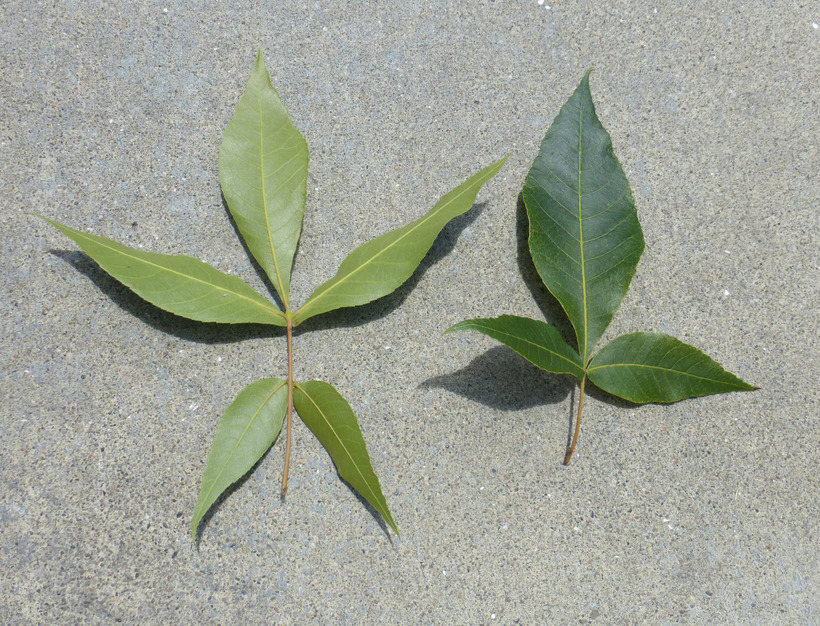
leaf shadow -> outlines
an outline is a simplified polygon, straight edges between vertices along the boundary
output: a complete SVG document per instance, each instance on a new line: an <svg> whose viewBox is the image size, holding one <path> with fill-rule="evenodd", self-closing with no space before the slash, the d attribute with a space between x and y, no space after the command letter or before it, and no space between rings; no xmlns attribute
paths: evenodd
<svg viewBox="0 0 820 626"><path fill-rule="evenodd" d="M453 373L432 377L422 382L418 387L423 389L440 388L452 392L489 407L507 411L514 411L561 402L575 388L574 379L566 375L556 375L542 371L505 346L496 346L474 359L465 367Z"/></svg>
<svg viewBox="0 0 820 626"><path fill-rule="evenodd" d="M354 307L348 307L327 312L307 320L294 329L294 335L311 330L326 330L343 327L357 327L387 316L400 306L414 289L428 270L451 252L457 243L462 232L476 220L486 207L486 203L481 202L473 205L467 212L453 219L444 227L423 259L412 275L394 291L373 301Z"/></svg>
<svg viewBox="0 0 820 626"><path fill-rule="evenodd" d="M249 339L274 337L284 334L284 329L264 324L225 324L190 320L163 310L142 298L107 273L92 259L84 253L76 250L49 250L51 254L67 262L93 282L98 289L106 295L120 308L153 328L186 341L209 344L222 344L238 342Z"/></svg>
<svg viewBox="0 0 820 626"><path fill-rule="evenodd" d="M378 511L360 494L350 484L345 481L337 471L337 476L341 482L359 502L363 507L373 518L378 524L391 543L393 543L393 538L389 531L389 527L387 523Z"/></svg>
<svg viewBox="0 0 820 626"><path fill-rule="evenodd" d="M534 264L529 249L529 221L522 193L520 191L517 201L516 222L517 244L517 260L523 281L529 290L538 307L542 312L547 322L556 327L565 341L571 346L577 350L577 340L575 332L563 308L559 302L549 291L544 284Z"/></svg>

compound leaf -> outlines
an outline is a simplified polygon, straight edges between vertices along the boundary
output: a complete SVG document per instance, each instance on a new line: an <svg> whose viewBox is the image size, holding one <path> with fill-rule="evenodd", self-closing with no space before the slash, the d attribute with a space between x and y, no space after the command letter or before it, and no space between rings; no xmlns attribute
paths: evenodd
<svg viewBox="0 0 820 626"><path fill-rule="evenodd" d="M411 276L430 248L438 235L448 222L471 208L481 187L501 170L508 157L504 158L485 168L442 197L436 205L424 216L402 227L384 234L356 248L342 263L336 275L318 287L299 310L294 313L294 325L321 313L345 307L361 305L391 293Z"/></svg>
<svg viewBox="0 0 820 626"><path fill-rule="evenodd" d="M308 145L291 120L270 79L260 47L246 89L224 133L219 156L220 183L228 208L253 257L267 274L283 305L281 310L241 281L193 258L143 252L96 235L90 235L44 218L76 243L106 271L148 301L175 314L201 321L233 323L254 322L286 327L288 379L270 378L247 385L229 406L218 423L208 456L191 524L191 534L194 541L203 518L227 489L251 469L275 441L287 420L282 497L287 493L293 407L327 450L341 477L369 502L398 535L397 528L375 475L359 425L348 403L327 383L314 381L299 385L294 382L293 328L302 321L326 311L367 303L390 293L411 276L445 225L471 208L481 187L501 169L507 157L484 169L447 194L424 217L358 247L344 260L335 277L320 286L297 313L291 310L289 290L293 260L300 237L305 206L308 166ZM556 350L573 352L565 345Z"/></svg>
<svg viewBox="0 0 820 626"><path fill-rule="evenodd" d="M327 450L340 476L347 482L377 510L398 536L398 529L389 510L377 477L372 467L363 437L356 418L350 406L334 387L322 381L311 381L295 385L293 398L294 406L303 421Z"/></svg>
<svg viewBox="0 0 820 626"><path fill-rule="evenodd" d="M644 241L628 182L613 150L610 136L597 118L590 92L588 71L571 97L563 106L544 138L522 192L529 218L529 246L535 266L544 283L564 308L576 332L579 351L584 364L588 363L594 346L609 324L627 291L644 248Z"/></svg>
<svg viewBox="0 0 820 626"><path fill-rule="evenodd" d="M696 348L668 335L648 332L636 332L617 337L601 349L592 360L588 369L588 376L595 385L612 394L636 403L658 402L665 403L673 402L686 398L736 391L748 391L756 389L725 370L711 358Z"/></svg>
<svg viewBox="0 0 820 626"><path fill-rule="evenodd" d="M271 83L260 47L245 93L224 133L219 156L219 174L223 194L236 223L248 247L275 287L287 309L289 300L289 286L293 259L300 235L305 206L308 168L308 147L303 137L293 124L277 92Z"/></svg>
<svg viewBox="0 0 820 626"><path fill-rule="evenodd" d="M536 269L550 292L559 300L575 330L578 347L577 353L564 343L557 330L543 322L510 316L462 321L445 331L474 330L495 338L546 371L574 374L581 382L574 434L563 463L568 465L578 439L587 378L604 390L633 402L673 402L687 397L756 389L725 370L701 351L664 334L634 333L614 339L592 358L592 352L627 293L645 245L630 187L612 148L611 138L597 118L589 89L589 70L561 110L545 136L524 187L523 196L529 219L529 247Z"/></svg>
<svg viewBox="0 0 820 626"><path fill-rule="evenodd" d="M213 442L208 454L199 496L195 507L191 528L192 539L196 538L196 532L202 518L221 494L231 485L247 473L270 447L281 430L288 402L287 381L276 378L268 378L251 383L241 391L224 413L217 426Z"/></svg>
<svg viewBox="0 0 820 626"><path fill-rule="evenodd" d="M43 216L39 216L78 244L85 253L99 264L101 268L149 302L176 315L199 321L230 323L256 323L286 326L285 316L274 304L261 296L239 278L221 272L200 260L184 255L170 255L148 252L129 247L104 237L79 231Z"/></svg>
<svg viewBox="0 0 820 626"><path fill-rule="evenodd" d="M496 318L486 319L477 318L463 321L448 328L445 333L471 330L482 333L508 346L532 363L542 369L552 373L571 374L580 380L584 377L584 371L580 356L564 342L556 328L544 322L527 318L507 315L503 315Z"/></svg>

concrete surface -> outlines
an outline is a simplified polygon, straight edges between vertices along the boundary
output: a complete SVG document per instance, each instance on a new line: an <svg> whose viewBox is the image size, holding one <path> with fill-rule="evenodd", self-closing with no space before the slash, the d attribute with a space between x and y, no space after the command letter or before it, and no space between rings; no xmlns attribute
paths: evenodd
<svg viewBox="0 0 820 626"><path fill-rule="evenodd" d="M818 224L820 188L820 4L808 2L510 2L38 2L11 0L0 4L0 218L3 230L0 314L0 624L268 624L494 624L575 623L810 624L820 622L820 526L818 522ZM324 450L299 423L288 500L280 502L281 441L211 517L196 548L187 531L217 417L240 389L258 377L285 374L285 339L274 330L194 325L158 311L112 281L60 234L24 212L34 211L153 251L193 254L262 288L228 221L218 188L217 157L221 134L239 99L260 42L279 91L311 149L308 208L292 288L297 303L330 275L353 246L422 214L449 188L510 151L507 167L481 193L478 207L447 230L410 286L370 307L316 319L295 339L297 377L325 379L339 388L356 411L402 537L390 539L370 510L339 480ZM588 67L593 66L592 94L633 187L648 246L631 290L606 337L634 330L666 331L700 347L761 390L657 406L632 407L595 392L588 398L579 448L570 467L561 466L577 392L566 378L541 374L484 336L440 334L456 320L505 312L538 317L540 292L519 257L518 196L543 134Z"/></svg>

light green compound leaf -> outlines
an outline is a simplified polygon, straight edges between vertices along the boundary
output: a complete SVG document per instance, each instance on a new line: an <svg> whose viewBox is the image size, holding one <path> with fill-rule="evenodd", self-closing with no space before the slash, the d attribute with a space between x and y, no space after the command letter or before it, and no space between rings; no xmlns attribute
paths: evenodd
<svg viewBox="0 0 820 626"><path fill-rule="evenodd" d="M658 402L665 403L673 402L686 398L737 391L750 391L756 388L723 369L718 363L696 348L668 335L656 333L636 332L615 338L599 351L588 368L588 376L595 385L610 393L636 403Z"/></svg>
<svg viewBox="0 0 820 626"><path fill-rule="evenodd" d="M347 482L375 508L395 532L399 534L398 529L392 517L381 489L379 481L372 467L363 437L356 418L351 408L344 398L330 384L320 381L311 381L295 385L293 399L295 408L303 421L314 434L330 455L340 476Z"/></svg>
<svg viewBox="0 0 820 626"><path fill-rule="evenodd" d="M628 289L644 247L644 241L628 182L613 150L610 136L597 118L590 92L588 71L571 97L564 105L544 138L522 192L530 223L529 247L537 270L547 287L562 305L575 329L582 362L587 364L595 345L609 324Z"/></svg>
<svg viewBox="0 0 820 626"><path fill-rule="evenodd" d="M482 333L506 345L538 367L549 372L563 374L572 374L581 381L584 374L583 366L578 354L564 342L556 328L544 322L527 318L507 315L488 319L472 319L463 321L448 328L445 333L471 330Z"/></svg>
<svg viewBox="0 0 820 626"><path fill-rule="evenodd" d="M303 137L295 127L270 80L260 49L245 92L223 136L219 160L219 174L223 193L232 215L248 247L275 287L287 309L289 300L289 286L293 259L300 235L305 206L308 165L308 147Z"/></svg>
<svg viewBox="0 0 820 626"><path fill-rule="evenodd" d="M255 323L286 326L285 316L274 304L261 296L239 278L221 272L206 263L187 255L167 255L134 249L104 237L79 231L39 215L72 240L105 271L146 300L160 308L180 316L199 321L229 323Z"/></svg>
<svg viewBox="0 0 820 626"><path fill-rule="evenodd" d="M287 407L288 396L287 381L276 378L258 380L244 388L224 413L217 426L213 442L209 451L198 500L195 507L191 528L191 534L194 541L200 521L220 495L231 485L247 473L270 447L281 430Z"/></svg>
<svg viewBox="0 0 820 626"><path fill-rule="evenodd" d="M471 208L481 187L501 170L508 157L505 157L474 175L465 182L442 197L436 205L427 214L405 226L382 235L356 248L342 263L336 275L318 287L305 303L294 315L294 326L316 315L340 308L361 305L391 293L412 275L446 224Z"/></svg>

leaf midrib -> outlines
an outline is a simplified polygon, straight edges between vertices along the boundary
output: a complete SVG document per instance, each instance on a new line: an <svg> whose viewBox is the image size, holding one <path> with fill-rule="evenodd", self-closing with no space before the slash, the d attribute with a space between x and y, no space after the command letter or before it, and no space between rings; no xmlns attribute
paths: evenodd
<svg viewBox="0 0 820 626"><path fill-rule="evenodd" d="M579 350L582 358L582 363L587 364L588 358L588 315L587 292L585 258L583 226L583 206L582 201L583 195L581 187L582 183L582 147L583 125L583 99L579 98L579 121L578 144L578 185L577 189L578 199L579 236L580 258L583 314L583 349Z"/></svg>
<svg viewBox="0 0 820 626"><path fill-rule="evenodd" d="M224 472L227 466L240 444L244 439L252 425L258 417L264 407L269 403L271 399L281 388L287 384L286 381L281 381L279 385L268 395L248 421L241 435L237 440L234 446L226 458L217 475L211 483L203 501L207 501L217 482Z"/></svg>
<svg viewBox="0 0 820 626"><path fill-rule="evenodd" d="M358 464L331 423L326 417L324 412L313 399L311 395L298 383L294 383L295 387L300 390L318 412L327 426L335 437L350 460L354 468L373 497L372 501L378 503L381 507L381 503L364 475L359 468Z"/></svg>
<svg viewBox="0 0 820 626"><path fill-rule="evenodd" d="M273 241L266 191L266 180L264 165L264 121L262 113L262 89L260 88L258 93L259 105L259 129L261 184L261 192L262 196L263 212L265 216L265 227L277 281L279 288L278 290L283 302L286 313L289 311L289 294L285 291L281 276L279 265Z"/></svg>
<svg viewBox="0 0 820 626"><path fill-rule="evenodd" d="M587 368L588 373L598 370L602 370L608 368L639 368L657 370L667 373L676 374L690 378L718 384L722 384L728 386L737 387L738 385L718 379L699 376L683 371L661 366L637 363L619 363L615 364L606 364Z"/></svg>
<svg viewBox="0 0 820 626"><path fill-rule="evenodd" d="M284 317L283 313L277 309L263 305L262 303L252 299L229 288L222 287L193 276L186 274L180 272L122 251L105 243L87 236L81 231L75 231L79 236L87 241L103 247L113 252L142 263L155 267L162 271L174 274L180 277L203 284L228 293L277 315ZM199 259L192 259L196 261Z"/></svg>

